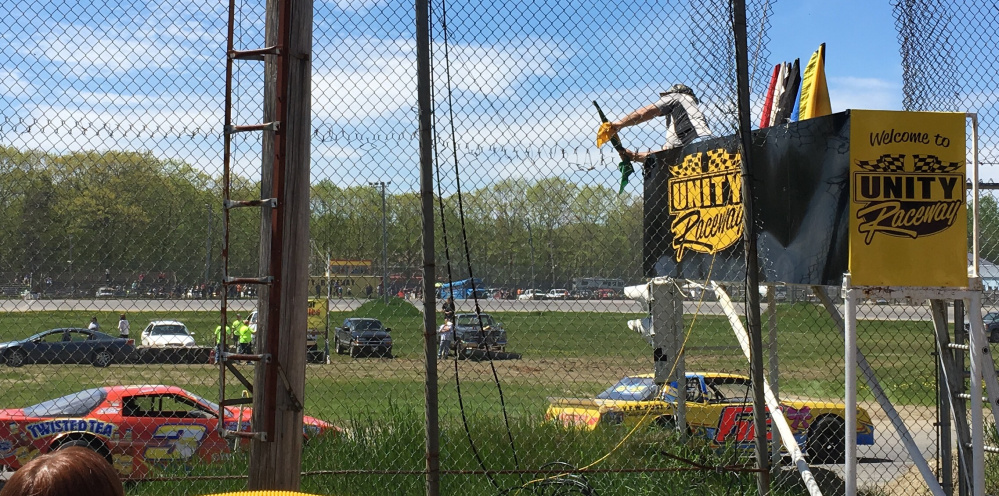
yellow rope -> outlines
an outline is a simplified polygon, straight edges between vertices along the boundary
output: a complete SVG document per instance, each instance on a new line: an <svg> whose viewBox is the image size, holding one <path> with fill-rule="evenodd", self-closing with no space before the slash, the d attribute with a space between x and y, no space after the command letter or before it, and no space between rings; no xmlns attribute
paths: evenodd
<svg viewBox="0 0 999 496"><path fill-rule="evenodd" d="M630 431L607 453L589 464L577 469L577 471L584 471L591 468L604 461L616 452L645 422L652 410L652 405L646 408L644 414ZM672 376L675 371L689 338L697 317L700 313L701 306L704 300L704 291L701 291L693 317L687 330L681 347L675 358L668 376ZM528 481L519 488L515 494L517 494L528 485L542 482L548 480L570 475L572 471L558 474ZM716 255L713 255L709 267L707 278L702 286L706 286L709 283ZM677 383L677 396L685 389L681 389L681 385Z"/></svg>

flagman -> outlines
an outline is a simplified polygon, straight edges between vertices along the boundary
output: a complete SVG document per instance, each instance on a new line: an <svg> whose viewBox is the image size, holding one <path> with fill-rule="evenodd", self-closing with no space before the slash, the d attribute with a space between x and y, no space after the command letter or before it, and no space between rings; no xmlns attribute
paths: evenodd
<svg viewBox="0 0 999 496"><path fill-rule="evenodd" d="M665 149L681 147L691 142L697 137L710 135L711 132L701 111L698 106L699 102L692 90L684 84L675 84L660 94L660 99L652 104L641 108L629 114L620 120L603 124L598 132L597 143L599 147L622 129L648 121L659 116L665 117L667 128ZM656 151L636 152L627 149L622 152L622 160L643 162Z"/></svg>

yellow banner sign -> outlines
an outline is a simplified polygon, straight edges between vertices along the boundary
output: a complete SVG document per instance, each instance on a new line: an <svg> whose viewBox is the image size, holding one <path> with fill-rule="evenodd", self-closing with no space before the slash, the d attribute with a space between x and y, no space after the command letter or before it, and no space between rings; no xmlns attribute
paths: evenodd
<svg viewBox="0 0 999 496"><path fill-rule="evenodd" d="M710 254L714 254L731 246L743 236L743 208L740 171L741 155L722 149L716 149L685 156L683 162L670 167L670 177L668 181L669 214L671 218L672 244L677 261L681 260L686 250Z"/></svg>
<svg viewBox="0 0 999 496"><path fill-rule="evenodd" d="M947 113L851 110L850 161L851 195L849 268L854 286L900 286L967 287L967 212L965 191L966 163L964 113Z"/></svg>
<svg viewBox="0 0 999 496"><path fill-rule="evenodd" d="M326 321L326 317L328 310L328 300L325 298L308 298L308 310L307 325L308 329L319 330L325 329Z"/></svg>

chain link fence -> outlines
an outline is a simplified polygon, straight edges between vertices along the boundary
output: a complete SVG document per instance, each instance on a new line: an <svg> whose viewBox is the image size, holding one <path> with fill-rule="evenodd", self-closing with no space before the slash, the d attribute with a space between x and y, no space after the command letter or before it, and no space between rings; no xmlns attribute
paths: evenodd
<svg viewBox="0 0 999 496"><path fill-rule="evenodd" d="M747 409L749 365L707 279L721 281L740 309L746 293L741 249L723 250L695 269L661 265L648 246L649 224L665 220L650 202L654 172L634 160L635 173L623 184L618 152L593 144L602 109L613 122L688 87L707 127L694 145L737 133L735 57L730 3L490 3L431 2L437 306L454 296L453 323L437 364L441 494L757 494ZM257 301L253 286L229 288L230 328L218 329L222 268L222 122L227 13L224 5L185 2L108 5L35 1L10 6L1 22L6 42L0 114L0 343L0 410L0 421L0 465L10 470L58 446L85 445L103 454L130 483L127 494L205 494L245 488L248 446L218 438L217 332L252 347ZM315 3L312 103L310 307L302 489L321 494L423 494L426 480L422 267L413 7L409 4L341 1ZM794 264L769 237L761 245L768 375L794 428L807 435L822 415L841 416L844 392L842 331L808 281L823 280L822 295L840 301L819 260ZM895 3L907 110L978 111L985 179L995 162L994 61L986 57L994 8L983 3L901 2ZM948 472L935 425L942 422L930 315L920 302L887 299L862 306L859 345L939 479ZM647 315L647 306L623 295L624 288L673 270L699 278L678 285L684 296L685 369L698 384L687 383L689 439L673 430L661 390L653 384L653 350L627 323ZM873 427L872 444L860 445L859 488L867 495L914 494L928 490L888 417L861 384L861 404ZM754 125L759 124L777 49L769 45L770 18L779 3L757 0L747 2L750 82ZM259 215L241 208L230 215L229 272L239 276L258 272ZM234 123L257 123L263 111L263 64L238 61L233 92ZM234 135L232 198L255 198L260 190L260 135ZM238 2L233 34L235 49L257 49L263 44L264 4ZM841 494L843 465L813 437L804 444L823 494ZM999 199L992 188L983 192L982 257L999 261ZM666 133L657 119L622 130L623 146L640 154L662 148ZM775 453L771 484L776 494L808 493L786 454ZM754 135L758 145L816 146L776 125ZM227 429L248 430L249 407L234 407L222 415ZM994 310L997 272L985 272L989 310ZM806 268L796 280L774 279L784 265ZM757 196L761 209L780 211L780 197ZM229 374L229 392L246 388ZM438 308L441 324L453 310Z"/></svg>

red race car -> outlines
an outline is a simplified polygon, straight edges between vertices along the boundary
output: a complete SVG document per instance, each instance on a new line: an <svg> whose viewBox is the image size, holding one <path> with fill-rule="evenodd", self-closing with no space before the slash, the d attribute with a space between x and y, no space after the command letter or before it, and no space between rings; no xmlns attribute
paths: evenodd
<svg viewBox="0 0 999 496"><path fill-rule="evenodd" d="M141 479L155 467L175 463L223 461L231 451L230 443L217 433L219 405L178 387L158 385L104 387L85 390L21 409L0 409L0 473L5 468L16 469L37 455L70 446L85 446L105 456L125 479ZM226 407L223 417L224 427L229 430L250 431L251 408ZM305 415L303 429L306 440L339 429L324 421Z"/></svg>

